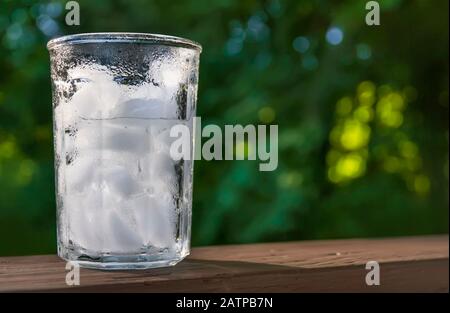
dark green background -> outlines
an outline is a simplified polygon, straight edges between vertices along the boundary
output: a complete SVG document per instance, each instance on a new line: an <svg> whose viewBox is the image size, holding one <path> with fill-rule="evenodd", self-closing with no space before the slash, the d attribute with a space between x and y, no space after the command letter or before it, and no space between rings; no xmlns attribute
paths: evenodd
<svg viewBox="0 0 450 313"><path fill-rule="evenodd" d="M68 27L64 22L64 1L1 0L0 5L0 255L50 253L56 251L54 186L49 59L45 45L50 37L69 33L115 31L162 33L186 37L200 42L204 49L201 57L198 108L203 124L279 124L279 166L275 172L259 172L257 161L200 161L196 163L193 211L193 245L351 237L368 237L448 233L448 46L448 0L381 0L381 25L369 27L365 23L365 1L336 1L308 0L276 1L186 0L182 1L114 0L79 1L81 8L81 25ZM331 45L325 38L331 27L339 27L344 37L339 45Z"/></svg>

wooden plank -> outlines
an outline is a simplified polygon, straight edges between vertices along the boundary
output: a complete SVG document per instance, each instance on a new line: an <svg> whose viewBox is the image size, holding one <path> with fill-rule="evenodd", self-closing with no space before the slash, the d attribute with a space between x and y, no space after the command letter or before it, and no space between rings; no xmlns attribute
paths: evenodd
<svg viewBox="0 0 450 313"><path fill-rule="evenodd" d="M65 292L269 292L449 292L449 246L448 235L438 236L386 239L363 239L297 242L221 246L194 248L191 257L174 267L139 271L116 271L112 272L81 269L81 286L66 286L65 281L65 262L56 256L0 257L0 292L44 292L48 291ZM365 264L371 260L379 262L381 271L381 286L367 286L365 282L366 271Z"/></svg>

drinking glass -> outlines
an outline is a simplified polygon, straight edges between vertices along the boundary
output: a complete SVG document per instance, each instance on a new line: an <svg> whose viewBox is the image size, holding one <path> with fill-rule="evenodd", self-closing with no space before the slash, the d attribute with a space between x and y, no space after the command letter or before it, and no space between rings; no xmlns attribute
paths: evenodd
<svg viewBox="0 0 450 313"><path fill-rule="evenodd" d="M107 269L139 269L174 265L189 254L190 242L193 171L193 119L195 115L200 45L190 40L171 36L133 33L93 33L65 36L51 40L47 46L50 54L51 68L57 214L58 255L66 260L75 262L84 267ZM189 131L189 156L177 160L171 157L170 148L175 140L170 131L174 125L184 125Z"/></svg>

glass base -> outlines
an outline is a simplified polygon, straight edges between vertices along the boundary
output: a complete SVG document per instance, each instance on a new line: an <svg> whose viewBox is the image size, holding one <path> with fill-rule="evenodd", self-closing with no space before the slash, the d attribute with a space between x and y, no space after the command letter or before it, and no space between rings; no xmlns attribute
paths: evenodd
<svg viewBox="0 0 450 313"><path fill-rule="evenodd" d="M182 259L174 259L172 260L168 260L148 262L114 262L106 263L86 261L71 261L72 263L77 264L81 267L86 268L92 269L109 270L141 270L155 268L166 267L173 266L180 262Z"/></svg>
<svg viewBox="0 0 450 313"><path fill-rule="evenodd" d="M189 255L189 251L185 251L181 253L171 253L167 255L142 254L120 255L103 254L94 256L90 256L84 253L77 253L71 250L60 248L58 252L59 256L66 261L69 261L84 268L106 270L141 270L154 268L167 267L173 266L182 261L185 257Z"/></svg>

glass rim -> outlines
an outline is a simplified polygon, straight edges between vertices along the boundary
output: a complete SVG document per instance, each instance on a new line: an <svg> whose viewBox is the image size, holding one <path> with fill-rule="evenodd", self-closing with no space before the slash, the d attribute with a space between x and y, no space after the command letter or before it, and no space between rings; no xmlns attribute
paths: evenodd
<svg viewBox="0 0 450 313"><path fill-rule="evenodd" d="M202 46L196 42L185 38L160 34L143 33L121 32L100 32L96 33L84 33L68 35L55 38L51 40L47 43L47 49L51 50L62 45L66 45L101 42L114 43L138 43L157 44L181 47L198 50L200 53L202 50Z"/></svg>

